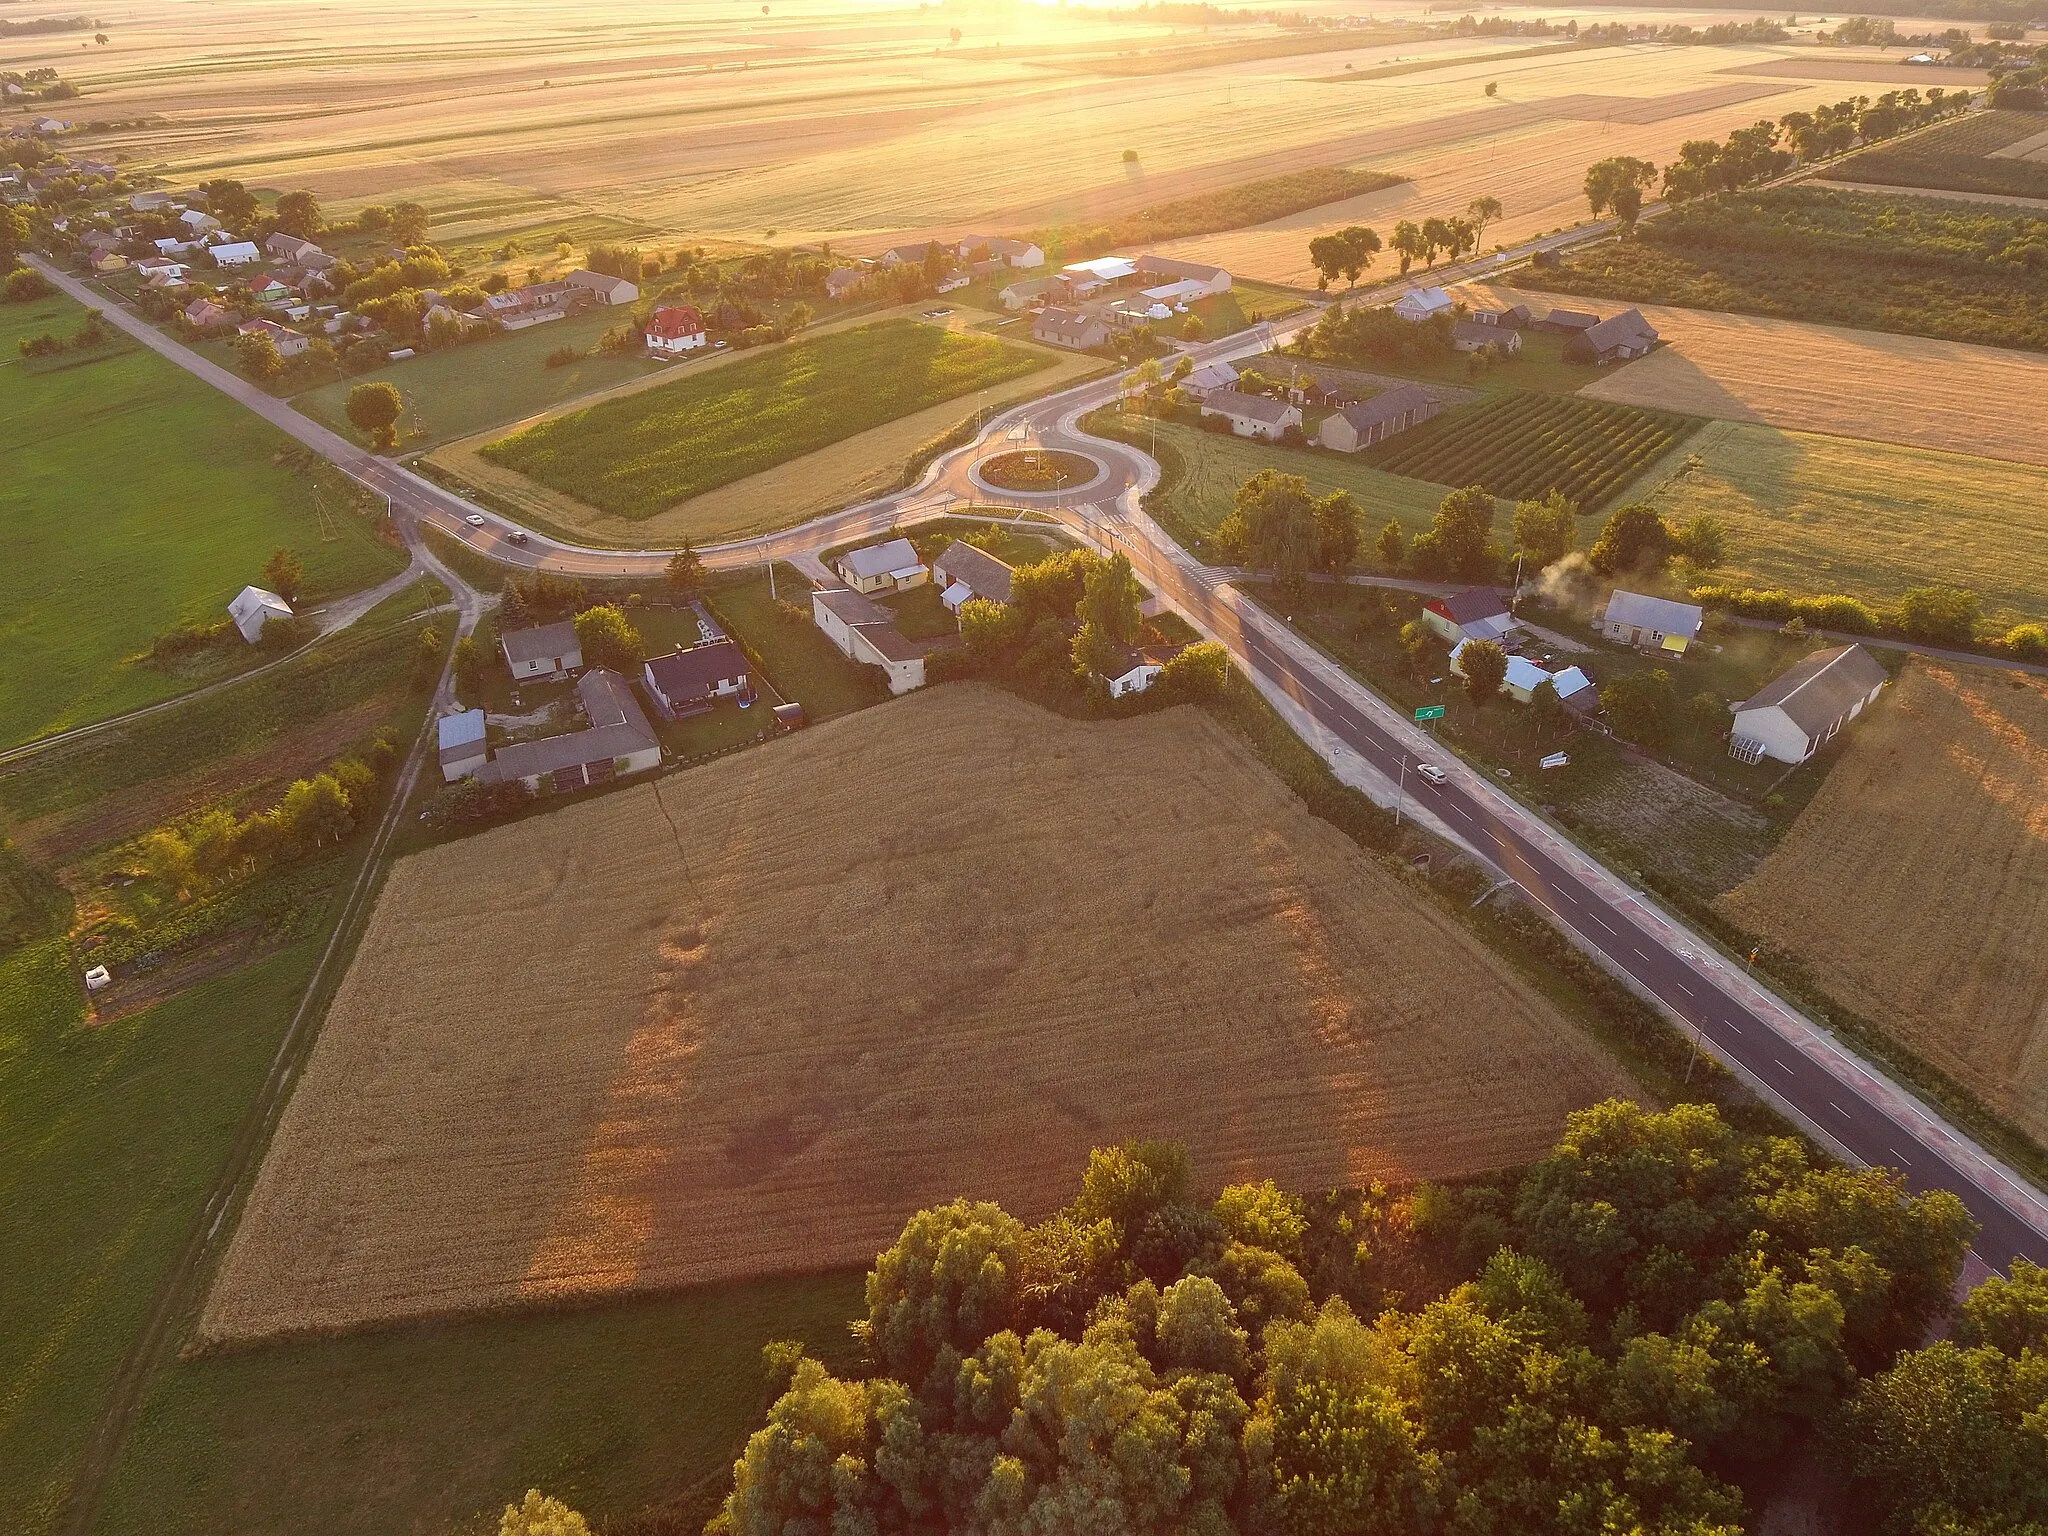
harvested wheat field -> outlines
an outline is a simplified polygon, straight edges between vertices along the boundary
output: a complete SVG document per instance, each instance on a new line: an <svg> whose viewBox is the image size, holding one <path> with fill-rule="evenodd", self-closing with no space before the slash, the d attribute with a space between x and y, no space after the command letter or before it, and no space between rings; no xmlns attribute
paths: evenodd
<svg viewBox="0 0 2048 1536"><path fill-rule="evenodd" d="M215 1340L866 1262L919 1206L967 1192L1039 1216L1067 1197L1090 1146L1136 1134L1184 1138L1209 1180L1268 1174L1294 1187L1483 1170L1535 1154L1572 1108L1630 1088L1623 1072L1502 963L1300 804L1217 724L1187 708L1118 723L1071 723L985 687L936 688L689 773L437 848L398 865L286 1114L202 1320Z"/></svg>
<svg viewBox="0 0 2048 1536"><path fill-rule="evenodd" d="M1832 995L1977 1092L2034 1138L2048 1142L2048 681L1915 660L1854 733L1849 749L1816 798L1758 873L1719 903L1739 924L1799 957Z"/></svg>

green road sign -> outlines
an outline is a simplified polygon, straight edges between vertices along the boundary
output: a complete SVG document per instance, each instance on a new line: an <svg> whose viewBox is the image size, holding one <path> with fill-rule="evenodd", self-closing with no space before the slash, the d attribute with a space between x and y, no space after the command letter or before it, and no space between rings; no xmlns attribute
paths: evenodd
<svg viewBox="0 0 2048 1536"><path fill-rule="evenodd" d="M1445 706L1439 704L1419 707L1415 709L1413 718L1417 722L1421 722L1443 718L1445 714Z"/></svg>

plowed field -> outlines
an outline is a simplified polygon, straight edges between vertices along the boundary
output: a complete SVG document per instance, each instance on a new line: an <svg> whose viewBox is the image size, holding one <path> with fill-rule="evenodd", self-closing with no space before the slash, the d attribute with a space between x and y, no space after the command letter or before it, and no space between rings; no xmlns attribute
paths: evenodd
<svg viewBox="0 0 2048 1536"><path fill-rule="evenodd" d="M1853 733L1851 746L1809 808L1755 876L1722 899L1725 910L1745 927L1797 955L1834 996L1970 1087L2037 1139L2048 1139L2048 682L1916 661Z"/></svg>
<svg viewBox="0 0 2048 1536"><path fill-rule="evenodd" d="M868 1261L918 1206L966 1191L1036 1216L1066 1197L1090 1146L1134 1134L1183 1137L1210 1178L1266 1173L1296 1186L1487 1169L1534 1154L1573 1107L1629 1087L1618 1068L1472 938L1299 804L1222 729L1188 709L1109 725L1066 722L992 690L958 684L814 728L781 744L417 855L397 867L283 1122L203 1318L207 1336L234 1338Z"/></svg>

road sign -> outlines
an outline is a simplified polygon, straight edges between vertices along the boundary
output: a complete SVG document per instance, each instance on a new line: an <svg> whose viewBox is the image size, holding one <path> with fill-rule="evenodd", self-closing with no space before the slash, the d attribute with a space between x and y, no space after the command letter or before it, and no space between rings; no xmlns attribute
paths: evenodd
<svg viewBox="0 0 2048 1536"><path fill-rule="evenodd" d="M1413 717L1416 722L1421 722L1443 718L1446 712L1444 704L1422 706L1415 708Z"/></svg>

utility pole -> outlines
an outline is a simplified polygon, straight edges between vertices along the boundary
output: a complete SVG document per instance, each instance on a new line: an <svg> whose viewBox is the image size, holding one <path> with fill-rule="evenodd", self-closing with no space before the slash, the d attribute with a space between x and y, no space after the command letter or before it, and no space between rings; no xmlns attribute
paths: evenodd
<svg viewBox="0 0 2048 1536"><path fill-rule="evenodd" d="M1396 826L1398 830L1401 825L1403 812L1405 808L1405 775L1407 763L1405 752L1401 760L1400 769L1399 790L1397 798Z"/></svg>

